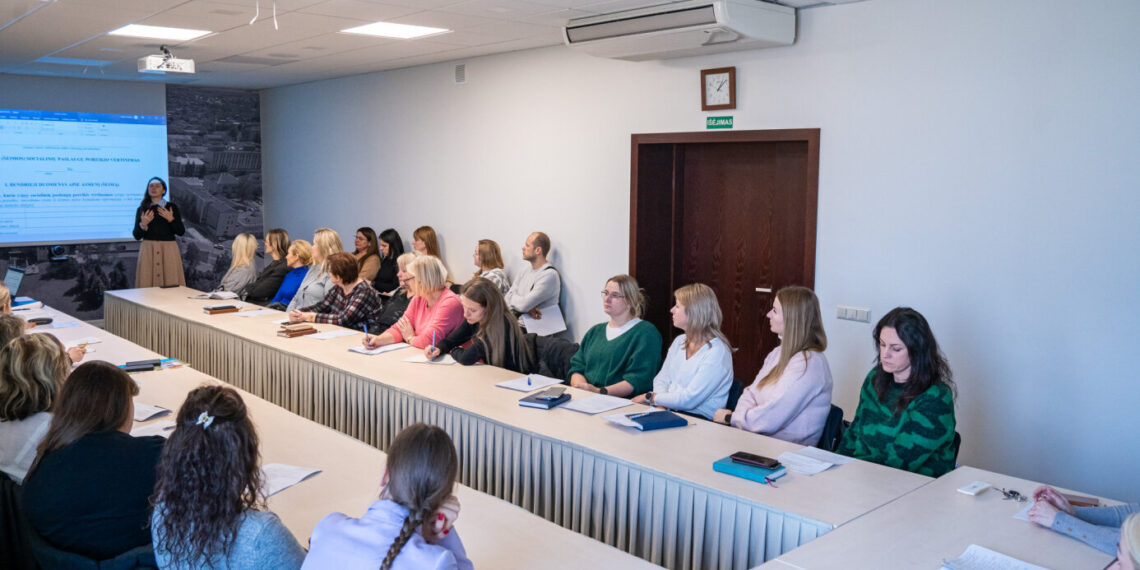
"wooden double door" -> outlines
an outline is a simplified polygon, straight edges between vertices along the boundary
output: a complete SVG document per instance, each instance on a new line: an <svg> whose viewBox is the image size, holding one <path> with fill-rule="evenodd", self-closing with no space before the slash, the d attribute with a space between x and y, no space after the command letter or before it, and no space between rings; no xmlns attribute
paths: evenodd
<svg viewBox="0 0 1140 570"><path fill-rule="evenodd" d="M779 342L765 318L780 287L792 285L814 286L815 248L819 149L819 129L651 134L632 135L630 271L651 298L645 319L657 326L667 343L681 332L670 325L674 290L687 283L704 282L715 290L724 315L723 331L736 349L733 372L746 385L752 382L765 357Z"/></svg>

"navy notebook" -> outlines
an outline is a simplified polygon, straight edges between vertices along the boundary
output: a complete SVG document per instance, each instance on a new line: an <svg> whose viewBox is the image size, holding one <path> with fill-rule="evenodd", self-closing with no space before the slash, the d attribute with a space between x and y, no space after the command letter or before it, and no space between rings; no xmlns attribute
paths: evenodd
<svg viewBox="0 0 1140 570"><path fill-rule="evenodd" d="M560 396L552 399L544 398L540 398L543 392L538 393L527 396L519 400L520 406L531 407L543 409L550 409L570 400L572 396L568 393L564 393Z"/></svg>
<svg viewBox="0 0 1140 570"><path fill-rule="evenodd" d="M679 415L666 410L659 410L629 417L630 421L634 422L639 430L646 431L676 427L688 426L688 421Z"/></svg>
<svg viewBox="0 0 1140 570"><path fill-rule="evenodd" d="M713 463L713 469L716 471L762 483L766 483L766 479L775 480L785 475L786 471L785 467L781 466L774 470L746 464L733 462L731 457L726 457Z"/></svg>

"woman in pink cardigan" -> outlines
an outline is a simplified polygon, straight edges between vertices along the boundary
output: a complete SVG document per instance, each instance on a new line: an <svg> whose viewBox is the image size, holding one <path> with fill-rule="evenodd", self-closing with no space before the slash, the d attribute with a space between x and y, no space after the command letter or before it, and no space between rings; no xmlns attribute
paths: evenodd
<svg viewBox="0 0 1140 570"><path fill-rule="evenodd" d="M385 332L377 336L365 336L364 343L367 348L374 348L393 343L404 342L421 349L445 338L463 321L463 310L459 297L446 287L447 272L439 258L424 255L416 258L408 265L408 288L414 296L403 316Z"/></svg>
<svg viewBox="0 0 1140 570"><path fill-rule="evenodd" d="M714 421L802 445L816 445L820 439L830 408L833 382L828 363L823 353L827 344L817 297L811 290L803 287L787 287L778 292L772 309L767 315L772 331L780 337L782 343L768 355L754 382L743 391L735 410L721 409L714 415Z"/></svg>

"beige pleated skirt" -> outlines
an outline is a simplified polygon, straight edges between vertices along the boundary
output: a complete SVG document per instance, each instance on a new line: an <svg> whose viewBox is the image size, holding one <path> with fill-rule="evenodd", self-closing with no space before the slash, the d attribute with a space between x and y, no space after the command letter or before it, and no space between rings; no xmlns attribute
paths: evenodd
<svg viewBox="0 0 1140 570"><path fill-rule="evenodd" d="M186 285L180 252L176 241L165 241L143 240L139 253L135 283L135 288L151 287L167 285Z"/></svg>

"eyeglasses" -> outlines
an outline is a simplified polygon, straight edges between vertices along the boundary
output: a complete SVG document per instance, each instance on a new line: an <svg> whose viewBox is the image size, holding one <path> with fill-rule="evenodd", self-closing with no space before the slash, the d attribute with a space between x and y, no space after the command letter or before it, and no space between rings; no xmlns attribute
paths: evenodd
<svg viewBox="0 0 1140 570"><path fill-rule="evenodd" d="M605 291L601 291L600 293L603 301L607 299L621 300L625 298L624 294L618 293L612 293Z"/></svg>

